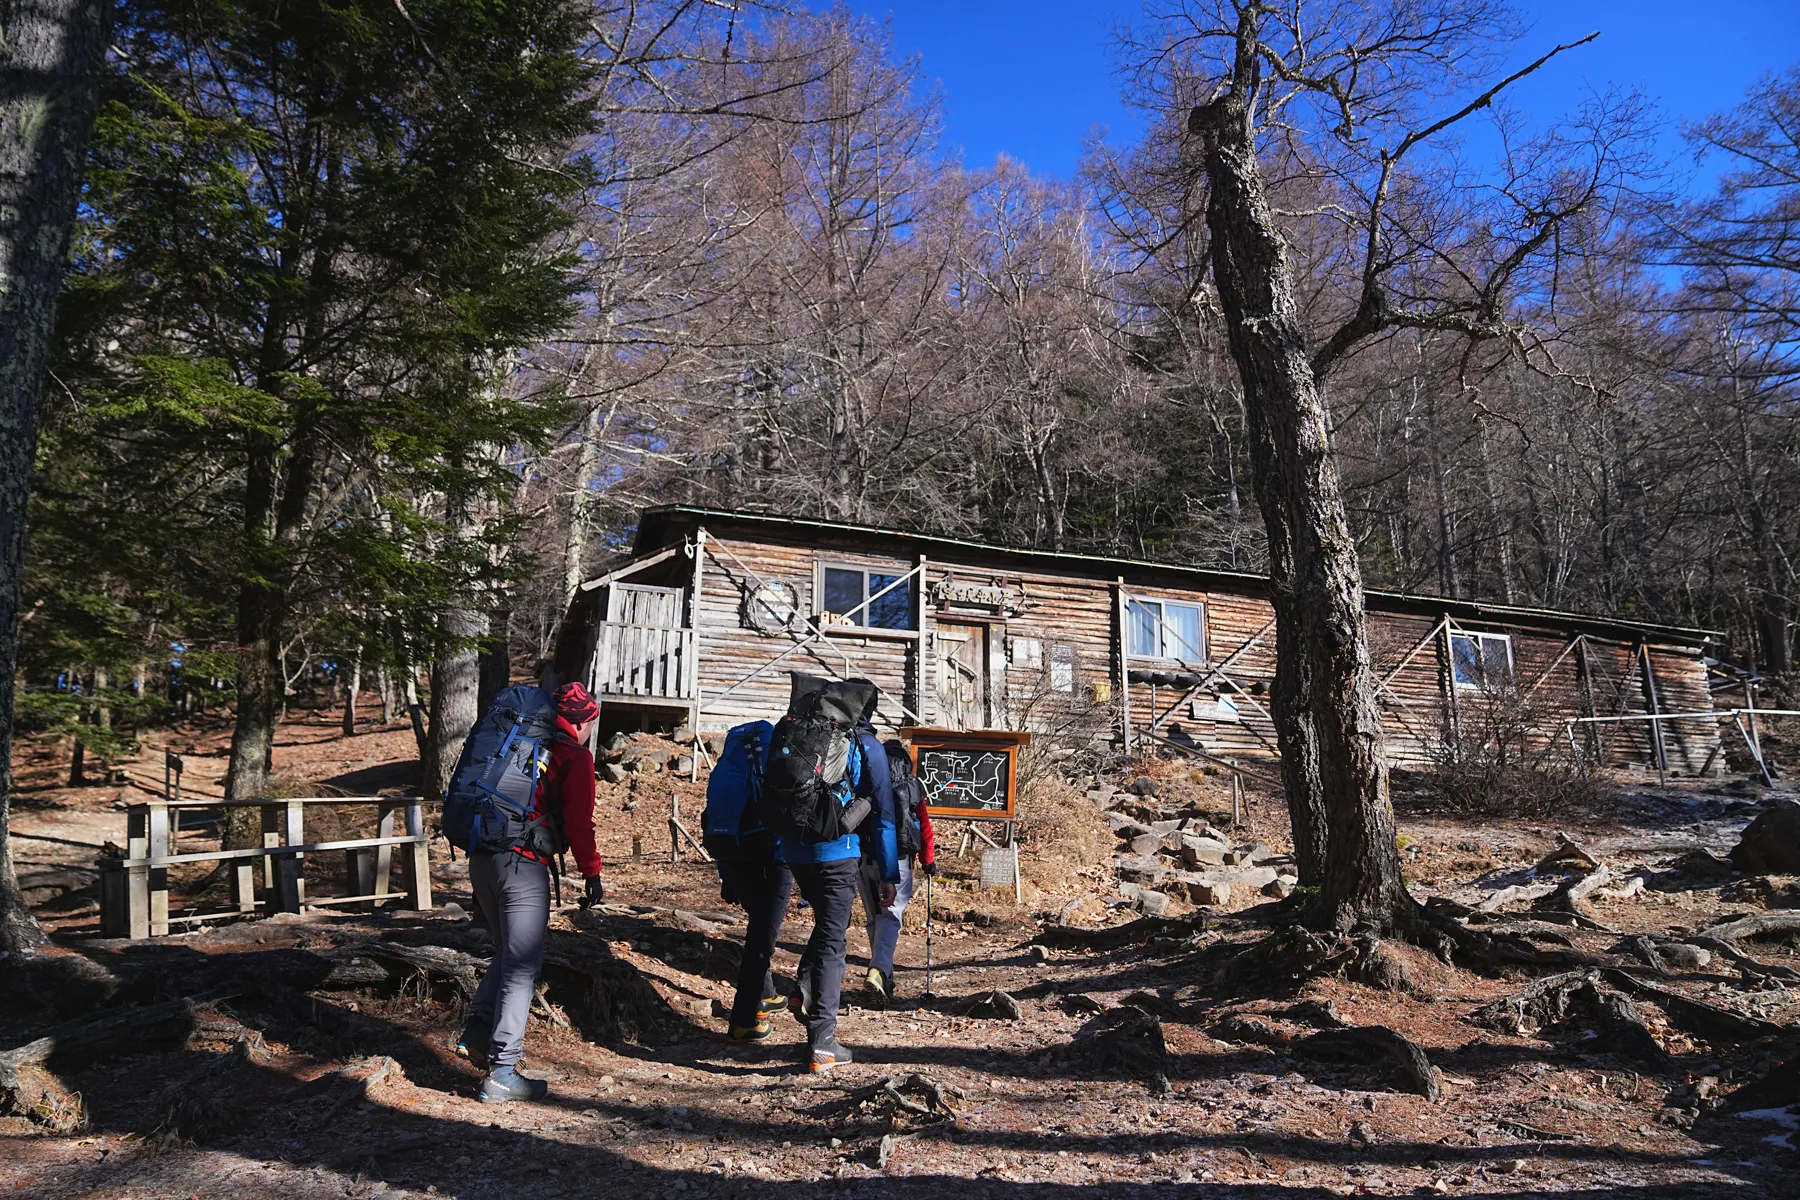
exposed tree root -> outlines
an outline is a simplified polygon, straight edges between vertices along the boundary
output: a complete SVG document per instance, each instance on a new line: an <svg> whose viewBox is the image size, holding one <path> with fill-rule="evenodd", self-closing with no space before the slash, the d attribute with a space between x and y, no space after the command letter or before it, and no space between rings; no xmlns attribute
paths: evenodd
<svg viewBox="0 0 1800 1200"><path fill-rule="evenodd" d="M1537 1036L1542 1030L1576 1020L1596 1030L1600 1045L1661 1073L1670 1069L1674 1063L1653 1036L1635 1004L1623 994L1600 985L1600 972L1584 970L1541 979L1520 991L1480 1008L1467 1018L1472 1023L1516 1036Z"/></svg>
<svg viewBox="0 0 1800 1200"><path fill-rule="evenodd" d="M1677 940L1709 950L1724 957L1735 965L1746 983L1751 987L1781 986L1783 982L1800 982L1800 972L1783 965L1764 963L1746 954L1728 941L1702 935Z"/></svg>
<svg viewBox="0 0 1800 1200"><path fill-rule="evenodd" d="M1385 1068L1387 1077L1401 1090L1423 1096L1434 1102L1441 1096L1441 1084L1425 1053L1418 1045L1392 1029L1382 1026L1365 1026L1321 1031L1307 1038L1296 1047L1299 1052L1310 1057L1359 1065L1372 1064Z"/></svg>
<svg viewBox="0 0 1800 1200"><path fill-rule="evenodd" d="M96 1016L67 1023L28 1043L0 1052L0 1113L23 1116L64 1132L82 1127L87 1119L79 1096L67 1089L54 1072L111 1057L135 1053L185 1039L194 1030L198 1007L238 994L239 987L226 986L204 993L149 1006L107 1010Z"/></svg>
<svg viewBox="0 0 1800 1200"><path fill-rule="evenodd" d="M1059 924L1046 926L1030 940L1052 949L1074 949L1105 952L1150 942L1153 938L1170 937L1186 938L1206 928L1205 914L1196 914L1176 918L1141 917L1123 925L1099 929L1086 929Z"/></svg>
<svg viewBox="0 0 1800 1200"><path fill-rule="evenodd" d="M1108 1010L1083 1027L1071 1042L1048 1051L1048 1060L1060 1066L1100 1074L1116 1074L1148 1080L1166 1079L1168 1062L1161 1022L1154 1016L1137 1007L1128 1005Z"/></svg>
<svg viewBox="0 0 1800 1200"><path fill-rule="evenodd" d="M1605 982L1640 999L1648 1000L1662 1008L1671 1023L1682 1030L1718 1045L1726 1045L1789 1033L1788 1027L1692 999L1642 980L1616 968L1603 968L1600 973Z"/></svg>
<svg viewBox="0 0 1800 1200"><path fill-rule="evenodd" d="M1733 942L1740 939L1772 936L1793 937L1800 934L1800 911L1778 911L1740 918L1713 926L1702 931L1700 936L1726 942Z"/></svg>

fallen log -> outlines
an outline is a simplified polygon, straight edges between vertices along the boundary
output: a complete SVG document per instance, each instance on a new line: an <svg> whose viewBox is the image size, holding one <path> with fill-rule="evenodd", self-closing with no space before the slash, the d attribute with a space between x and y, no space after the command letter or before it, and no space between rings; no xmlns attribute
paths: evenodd
<svg viewBox="0 0 1800 1200"><path fill-rule="evenodd" d="M1385 1068L1385 1075L1403 1091L1420 1095L1434 1102L1441 1097L1441 1083L1421 1046L1386 1026L1362 1026L1317 1032L1297 1044L1296 1050L1306 1056L1333 1061L1377 1065Z"/></svg>

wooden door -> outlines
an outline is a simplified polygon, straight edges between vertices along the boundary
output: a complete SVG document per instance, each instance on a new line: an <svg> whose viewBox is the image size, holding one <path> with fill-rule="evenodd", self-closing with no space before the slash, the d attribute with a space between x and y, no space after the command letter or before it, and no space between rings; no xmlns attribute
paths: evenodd
<svg viewBox="0 0 1800 1200"><path fill-rule="evenodd" d="M937 691L940 724L950 729L975 729L989 727L988 626L981 624L940 621L935 626L938 667Z"/></svg>

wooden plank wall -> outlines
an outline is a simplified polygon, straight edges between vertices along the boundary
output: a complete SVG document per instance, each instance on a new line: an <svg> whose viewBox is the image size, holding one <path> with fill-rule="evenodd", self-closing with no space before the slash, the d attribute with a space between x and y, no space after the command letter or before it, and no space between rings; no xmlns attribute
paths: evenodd
<svg viewBox="0 0 1800 1200"><path fill-rule="evenodd" d="M794 587L804 614L816 613L815 580L819 562L862 562L904 574L917 562L736 538L712 538L704 564L697 667L703 705L701 728L711 731L785 711L792 672L872 678L886 693L879 723L890 728L912 720L899 706L920 699L918 719L935 720L936 659L929 632L936 621L959 619L952 614L928 614L924 637L829 632L830 645L817 640L746 682L745 678L806 638L805 630L764 632L746 626L745 595L763 581ZM994 571L988 567L933 559L926 572L926 589L952 571L958 578L994 577L1020 592L1020 611L990 627L999 649L991 658L998 725L1027 728L1070 742L1117 735L1122 711L1117 652L1116 584L1094 579ZM1265 599L1229 593L1127 586L1128 595L1205 604L1208 660L1217 665L1238 654L1225 673L1237 688L1238 721L1217 720L1218 680L1197 692L1198 714L1171 688L1135 683L1128 687L1134 730L1162 715L1157 732L1168 736L1174 724L1212 754L1270 759L1276 755L1275 730L1267 712L1275 669L1273 610ZM1441 617L1372 611L1367 624L1391 763L1419 766L1434 762L1455 725L1480 726L1481 692L1457 688L1453 707ZM1566 741L1561 721L1589 713L1582 663L1591 677L1595 714L1619 715L1649 712L1639 646L1587 637L1577 650L1572 633L1519 625L1484 624L1468 630L1511 635L1515 682L1525 698L1532 745ZM1661 711L1711 711L1705 667L1697 649L1658 646L1648 649ZM1646 723L1630 721L1577 732L1577 742L1607 763L1654 766L1654 744ZM1716 721L1700 720L1665 727L1670 771L1684 775L1700 770L1719 743ZM1075 680L1067 692L1053 687L1052 663L1057 645L1073 651ZM1037 641L1036 661L1022 642Z"/></svg>
<svg viewBox="0 0 1800 1200"><path fill-rule="evenodd" d="M762 583L783 583L796 589L802 614L815 614L814 567L821 554L811 549L735 539L710 538L703 569L699 624L698 678L702 708L700 728L711 732L753 719L774 720L786 711L793 671L838 678L859 676L871 679L885 692L877 726L895 727L907 722L899 706L910 694L914 638L848 634L828 629L830 645L817 640L746 681L753 673L806 639L805 630L766 632L747 627L743 618L746 595ZM830 562L855 561L862 556L823 554ZM886 564L897 560L869 560Z"/></svg>

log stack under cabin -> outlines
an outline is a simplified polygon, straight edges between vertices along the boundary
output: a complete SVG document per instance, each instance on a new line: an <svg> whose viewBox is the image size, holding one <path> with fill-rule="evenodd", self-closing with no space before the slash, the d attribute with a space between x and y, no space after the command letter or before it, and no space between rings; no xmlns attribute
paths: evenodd
<svg viewBox="0 0 1800 1200"><path fill-rule="evenodd" d="M888 529L758 513L667 505L642 512L631 554L578 589L556 646L555 676L588 681L602 706L601 728L692 728L704 734L786 711L791 673L870 678L884 690L877 725L1030 729L1051 746L1170 744L1229 762L1276 757L1269 696L1277 658L1267 577L1165 563L1014 548ZM1617 618L1369 590L1367 624L1389 762L1402 766L1439 763L1454 747L1504 737L1530 748L1556 745L1594 765L1680 776L1723 771L1708 665L1719 634ZM1590 720L1694 713L1668 720Z"/></svg>

